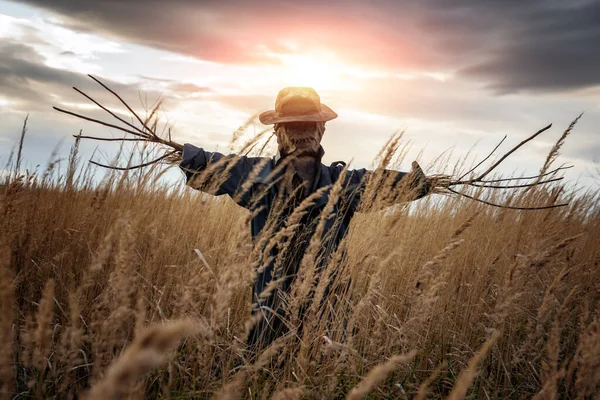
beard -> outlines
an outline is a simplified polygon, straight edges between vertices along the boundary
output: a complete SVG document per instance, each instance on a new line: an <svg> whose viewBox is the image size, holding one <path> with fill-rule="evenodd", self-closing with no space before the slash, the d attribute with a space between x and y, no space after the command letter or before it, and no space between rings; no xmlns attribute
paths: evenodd
<svg viewBox="0 0 600 400"><path fill-rule="evenodd" d="M293 155L299 157L317 157L320 149L320 144L324 131L324 123L310 122L296 122L292 123L279 124L275 127L279 151L282 157L289 155Z"/></svg>

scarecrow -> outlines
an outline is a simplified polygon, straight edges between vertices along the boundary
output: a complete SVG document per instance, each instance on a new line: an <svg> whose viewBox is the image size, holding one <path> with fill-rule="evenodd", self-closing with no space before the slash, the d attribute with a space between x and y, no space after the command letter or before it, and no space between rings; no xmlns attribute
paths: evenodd
<svg viewBox="0 0 600 400"><path fill-rule="evenodd" d="M208 151L190 144L182 145L173 141L169 130L166 139L157 133L157 111L160 104L151 110L148 118L143 119L116 93L95 77L89 76L123 104L139 124L127 121L78 89L73 88L124 125L117 125L55 107L58 111L122 131L133 137L107 138L77 135L77 140L88 139L107 141L134 141L159 145L171 149L158 158L136 165L121 167L89 161L98 166L123 171L153 166L161 162L178 162L186 177L187 185L214 195L226 194L251 213L251 232L258 255L256 278L252 289L254 324L248 336L248 345L261 347L270 343L288 330L286 323L287 302L296 277L308 266L314 270L306 298L309 303L321 273L347 233L350 222L361 204L379 204L379 209L396 203L416 200L434 192L460 196L491 206L508 209L535 210L563 207L568 204L550 204L538 206L523 206L493 203L459 188L490 189L526 189L563 179L555 174L571 166L564 166L529 177L488 178L504 160L518 149L551 127L546 126L512 148L482 173L475 172L504 142L506 135L487 157L459 177L451 177L442 175L427 177L415 161L409 173L383 169L372 171L361 169L349 170L343 162L335 162L328 166L321 163L324 152L321 143L325 130L325 123L336 118L337 114L323 103L314 88L290 87L279 91L274 110L261 113L259 119L263 124L273 125L279 152L274 158L227 155Z"/></svg>
<svg viewBox="0 0 600 400"><path fill-rule="evenodd" d="M296 209L312 195L313 199L299 221L299 227L270 247L269 240L262 240L261 261L257 266L257 275L253 287L253 312L258 318L248 338L249 344L265 346L286 331L286 300L311 240L316 233L319 221L323 218L323 228L318 232L321 252L315 256L317 274L322 270L346 234L372 172L364 169L345 171L345 163L336 162L328 166L321 163L324 152L321 143L325 130L325 123L338 117L333 110L320 102L320 97L314 89L306 87L290 87L279 91L274 110L264 112L258 117L263 124L274 125L279 155L274 158L236 156L228 162L223 160L228 157L219 153L209 152L190 144L184 144L180 166L185 173L189 185L216 195L227 194L252 213L251 232L255 245L267 230L270 237L282 232ZM415 172L409 173L387 170L381 182L388 181L391 190L401 186L415 192L411 199L421 198L427 194L432 186L424 175ZM333 210L327 217L322 214L328 202L331 190L337 182L344 194L333 206ZM228 176L215 185L202 172L219 163L223 166L212 171L216 178L226 172ZM240 190L245 184L249 189L240 195ZM407 186L405 179L411 180Z"/></svg>

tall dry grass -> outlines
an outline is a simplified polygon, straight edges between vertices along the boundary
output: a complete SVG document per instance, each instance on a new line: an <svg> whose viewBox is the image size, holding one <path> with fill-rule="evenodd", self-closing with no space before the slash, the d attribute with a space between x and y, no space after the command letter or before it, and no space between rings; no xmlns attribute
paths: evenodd
<svg viewBox="0 0 600 400"><path fill-rule="evenodd" d="M249 214L227 198L213 198L183 187L169 188L156 183L161 170L107 174L103 182L95 183L93 170L78 164L75 148L66 172L59 176L55 165L37 176L12 166L0 194L0 388L2 397L73 398L346 398L590 398L600 390L600 216L597 192L577 193L564 187L538 188L511 197L512 202L536 204L571 200L568 208L531 211L500 210L459 198L421 200L412 207L395 207L356 215L349 235L322 275L349 289L326 298L326 309L310 306L303 321L291 315L292 331L256 356L248 353L244 345L250 314L250 290L256 259L247 223ZM313 279L317 242L313 242L290 301L292 309L300 307ZM381 208L371 202L389 198L372 188L366 208ZM389 162L392 152L382 152L383 161ZM315 289L323 297L323 283ZM304 330L293 330L302 321Z"/></svg>

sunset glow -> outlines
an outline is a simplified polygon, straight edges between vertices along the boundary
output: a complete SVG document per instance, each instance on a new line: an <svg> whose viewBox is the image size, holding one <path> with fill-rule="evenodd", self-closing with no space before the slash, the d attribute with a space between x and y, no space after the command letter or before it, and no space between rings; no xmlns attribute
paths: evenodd
<svg viewBox="0 0 600 400"><path fill-rule="evenodd" d="M350 88L357 88L356 84L351 80L348 74L348 68L341 63L337 61L333 55L328 56L320 56L295 54L296 55L284 55L280 56L282 64L281 71L281 80L288 82L287 86L311 86L318 90L331 90L342 87Z"/></svg>

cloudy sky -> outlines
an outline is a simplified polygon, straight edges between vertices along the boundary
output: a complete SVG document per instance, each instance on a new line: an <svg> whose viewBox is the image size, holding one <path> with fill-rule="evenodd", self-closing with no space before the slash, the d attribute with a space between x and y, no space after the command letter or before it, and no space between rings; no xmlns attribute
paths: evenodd
<svg viewBox="0 0 600 400"><path fill-rule="evenodd" d="M67 154L72 135L78 132L116 137L119 133L52 111L52 105L100 116L87 100L71 89L73 85L114 107L118 105L85 74L98 76L139 109L161 98L165 103L161 118L174 126L174 140L226 151L233 131L254 113L272 108L277 91L285 86L312 85L340 118L328 123L324 142L326 162L353 159L356 167L368 166L380 147L396 130L406 130L405 138L413 145L404 167L422 150L420 161L425 165L450 147L455 158L466 153L475 145L475 153L484 154L507 133L506 148L551 122L555 124L549 132L511 159L506 171L534 172L541 166L548 150L568 125L580 112L586 112L565 146L561 161L576 165L566 175L569 180L594 183L589 176L600 153L600 0L543 1L413 0L251 1L135 0L32 0L17 2L0 0L0 165L4 165L25 117L29 113L29 135L25 148L29 166L44 165L58 144L59 154ZM89 156L97 143L83 146Z"/></svg>

